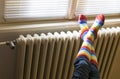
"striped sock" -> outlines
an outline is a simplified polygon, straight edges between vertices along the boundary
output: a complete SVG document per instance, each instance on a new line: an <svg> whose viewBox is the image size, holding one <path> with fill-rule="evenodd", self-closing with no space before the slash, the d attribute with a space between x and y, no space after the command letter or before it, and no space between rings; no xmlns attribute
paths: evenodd
<svg viewBox="0 0 120 79"><path fill-rule="evenodd" d="M98 31L104 23L104 16L103 15L99 15L97 16L95 21L91 28L89 29L87 25L87 20L85 16L84 15L80 15L78 20L81 30L81 35L80 36L82 40L83 38L83 43L77 55L77 58L83 56L87 58L89 60L96 65L98 64L97 59L94 48L92 42L93 44L93 42L97 37L97 33Z"/></svg>
<svg viewBox="0 0 120 79"><path fill-rule="evenodd" d="M90 29L90 33L91 31L90 36L93 42L97 37L97 33L100 28L101 28L104 23L104 16L102 15L98 15L96 18L96 19L94 23ZM94 65L98 66L98 63L96 55L95 50L92 44L91 51L91 63L96 64Z"/></svg>
<svg viewBox="0 0 120 79"><path fill-rule="evenodd" d="M90 61L91 60L91 56L90 52L91 42L88 40L84 40L85 37L89 29L87 25L87 19L85 15L80 14L78 20L79 25L81 30L80 36L83 41L83 43L77 55L77 58L81 57L85 57L86 58Z"/></svg>

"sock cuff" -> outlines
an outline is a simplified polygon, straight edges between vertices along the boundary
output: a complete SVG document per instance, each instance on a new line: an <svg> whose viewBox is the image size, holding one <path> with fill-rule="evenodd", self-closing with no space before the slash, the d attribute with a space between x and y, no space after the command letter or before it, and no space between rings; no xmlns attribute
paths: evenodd
<svg viewBox="0 0 120 79"><path fill-rule="evenodd" d="M78 52L77 57L77 58L82 57L88 58L86 59L90 61L91 61L91 54L86 50L80 50L80 52Z"/></svg>
<svg viewBox="0 0 120 79"><path fill-rule="evenodd" d="M98 62L92 59L91 60L90 62L97 66L98 68Z"/></svg>

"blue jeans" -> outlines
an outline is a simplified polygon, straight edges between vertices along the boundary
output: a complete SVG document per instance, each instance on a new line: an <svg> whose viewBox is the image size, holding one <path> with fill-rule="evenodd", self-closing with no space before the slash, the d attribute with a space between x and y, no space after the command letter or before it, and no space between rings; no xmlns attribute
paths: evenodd
<svg viewBox="0 0 120 79"><path fill-rule="evenodd" d="M77 58L74 64L74 71L72 79L100 79L98 68L97 68L95 64L94 66L94 64L89 62L87 58L83 57L79 57L81 58Z"/></svg>

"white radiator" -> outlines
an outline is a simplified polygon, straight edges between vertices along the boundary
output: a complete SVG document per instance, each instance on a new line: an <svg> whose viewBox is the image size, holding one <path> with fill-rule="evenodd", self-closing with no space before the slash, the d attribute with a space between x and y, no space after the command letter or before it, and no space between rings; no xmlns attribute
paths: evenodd
<svg viewBox="0 0 120 79"><path fill-rule="evenodd" d="M33 36L28 34L27 36L20 35L20 36L17 40L17 44L16 48L17 52L17 62L16 75L16 79L71 79L73 72L73 66L74 60L79 49L82 43L82 40L80 40L79 35L80 37L79 32L75 31L72 32L68 31L67 33L63 32L59 33L55 32L54 34L50 33L46 34L43 33L39 35L38 34L34 34ZM95 48L98 58L99 64L99 68L101 79L107 79L109 75L109 72L112 66L112 62L114 59L118 49L118 46L117 46L120 41L120 27L115 27L117 28L102 28L99 32L98 31L99 35L97 39L94 43Z"/></svg>

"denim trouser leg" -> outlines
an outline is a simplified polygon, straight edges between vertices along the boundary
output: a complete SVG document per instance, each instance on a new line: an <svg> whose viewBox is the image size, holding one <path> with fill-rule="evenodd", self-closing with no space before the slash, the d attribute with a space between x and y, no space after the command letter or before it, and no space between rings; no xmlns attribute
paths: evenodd
<svg viewBox="0 0 120 79"><path fill-rule="evenodd" d="M91 62L90 68L89 79L100 79L99 72L97 66L92 63Z"/></svg>
<svg viewBox="0 0 120 79"><path fill-rule="evenodd" d="M74 64L74 71L72 79L100 79L99 72L97 66L92 63L91 63L84 57L79 57L81 58L77 58Z"/></svg>
<svg viewBox="0 0 120 79"><path fill-rule="evenodd" d="M90 66L90 62L84 57L79 57L81 58L77 58L74 64L74 71L72 79L89 79Z"/></svg>

